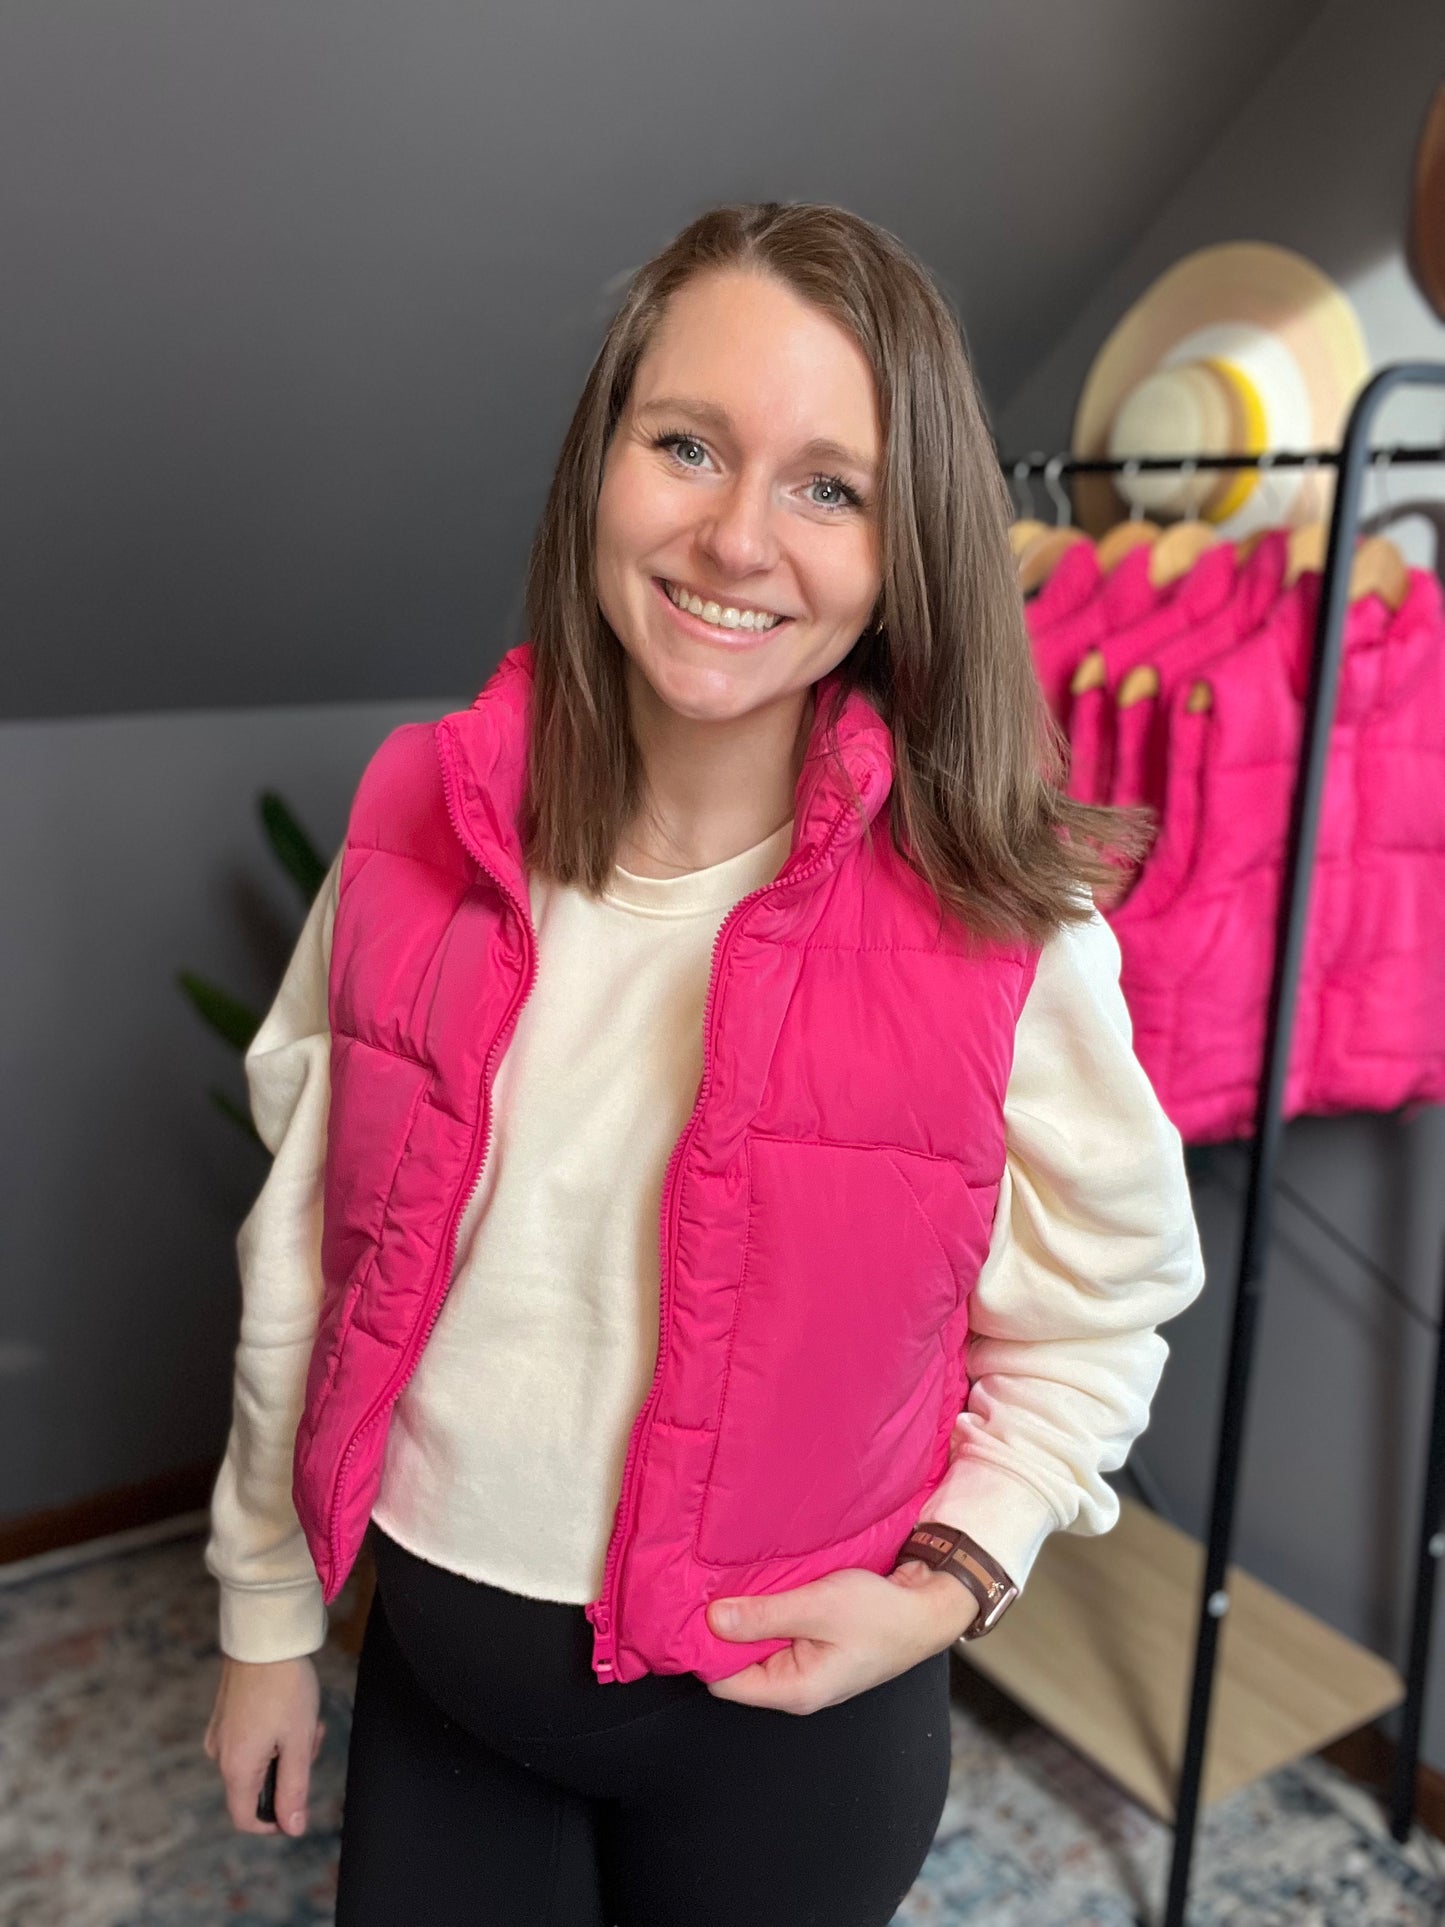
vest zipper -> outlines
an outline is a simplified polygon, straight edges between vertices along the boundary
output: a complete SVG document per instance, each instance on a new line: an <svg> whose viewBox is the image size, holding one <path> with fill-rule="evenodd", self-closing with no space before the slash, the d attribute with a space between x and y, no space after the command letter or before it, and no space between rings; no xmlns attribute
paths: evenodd
<svg viewBox="0 0 1445 1927"><path fill-rule="evenodd" d="M442 767L447 809L459 838L514 911L523 932L526 953L521 989L494 1037L483 1066L481 1115L482 1141L480 1157L476 1157L476 1132L473 1139L474 1168L471 1182L453 1203L449 1232L443 1246L449 1255L439 1290L435 1276L429 1296L433 1299L418 1343L409 1343L404 1361L356 1429L344 1452L334 1489L329 1534L332 1577L339 1568L339 1525L341 1505L351 1460L365 1433L400 1393L432 1331L447 1296L447 1282L455 1265L457 1241L462 1217L480 1185L490 1144L492 1117L491 1095L495 1061L531 992L536 974L536 945L530 917L508 885L484 859L472 839L463 831L454 803L449 770L443 760Z"/></svg>
<svg viewBox="0 0 1445 1927"><path fill-rule="evenodd" d="M613 1531L607 1551L600 1599L586 1607L586 1616L594 1628L593 1669L601 1683L615 1683L617 1622L624 1564L621 1553L635 1523L638 1458L653 1416L663 1372L670 1329L675 1226L674 1201L677 1170L698 1122L711 1083L713 1011L723 945L744 912L759 899L775 890L787 888L816 872L825 862L849 812L845 804L813 860L786 880L776 878L738 901L723 919L713 943L703 1021L704 1064L698 1091L691 1114L673 1148L665 1173L660 1212L660 1336L653 1378L629 1437Z"/></svg>

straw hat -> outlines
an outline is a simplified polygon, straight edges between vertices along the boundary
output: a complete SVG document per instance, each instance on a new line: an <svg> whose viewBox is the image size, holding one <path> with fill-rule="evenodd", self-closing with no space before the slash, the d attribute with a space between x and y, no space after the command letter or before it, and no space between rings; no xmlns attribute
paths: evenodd
<svg viewBox="0 0 1445 1927"><path fill-rule="evenodd" d="M1290 249L1242 241L1200 249L1169 268L1126 313L1102 346L1083 385L1072 434L1074 453L1110 458L1338 447L1352 402L1371 371L1361 324L1345 295L1320 269ZM1234 541L1258 529L1313 520L1327 513L1334 472L1294 469L1268 472L1216 470L1075 478L1079 520L1096 534L1135 507L1158 520L1195 516L1214 524L1221 538Z"/></svg>

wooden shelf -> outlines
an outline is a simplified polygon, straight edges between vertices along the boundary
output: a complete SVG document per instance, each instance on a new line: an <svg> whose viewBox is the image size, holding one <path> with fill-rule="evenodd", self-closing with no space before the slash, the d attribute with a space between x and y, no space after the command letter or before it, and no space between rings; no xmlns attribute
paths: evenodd
<svg viewBox="0 0 1445 1927"><path fill-rule="evenodd" d="M1171 1824L1191 1687L1205 1547L1142 1506L1123 1496L1118 1524L1104 1536L1056 1532L1045 1541L1022 1596L993 1633L955 1649L969 1664L1089 1760L1147 1809ZM1205 1807L1283 1764L1310 1754L1403 1701L1405 1685L1395 1668L1233 1564L1226 1580L1231 1605L1221 1624L1201 1795Z"/></svg>

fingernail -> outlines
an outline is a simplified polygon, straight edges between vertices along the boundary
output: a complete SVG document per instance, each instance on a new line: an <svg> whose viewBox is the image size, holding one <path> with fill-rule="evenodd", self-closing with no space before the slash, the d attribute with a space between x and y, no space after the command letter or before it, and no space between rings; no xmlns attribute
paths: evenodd
<svg viewBox="0 0 1445 1927"><path fill-rule="evenodd" d="M298 1833L304 1831L306 1820L305 1810L299 1810L292 1813L289 1823L291 1832Z"/></svg>
<svg viewBox="0 0 1445 1927"><path fill-rule="evenodd" d="M714 1606L714 1617L717 1628L723 1631L737 1630L739 1616L736 1607L726 1602Z"/></svg>

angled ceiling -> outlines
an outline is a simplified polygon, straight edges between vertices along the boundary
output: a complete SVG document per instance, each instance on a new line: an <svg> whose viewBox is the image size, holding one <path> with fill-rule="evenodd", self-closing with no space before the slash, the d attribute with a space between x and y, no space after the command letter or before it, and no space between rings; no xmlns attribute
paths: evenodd
<svg viewBox="0 0 1445 1927"><path fill-rule="evenodd" d="M754 0L695 10L653 0L377 4L86 0L18 0L0 18L0 356L7 396L0 447L0 599L7 641L3 717L468 695L519 631L521 568L561 433L625 274L702 207L729 198L829 199L890 226L929 263L957 303L994 416L1315 12L1319 0L1162 7L1154 0L988 0L966 5Z"/></svg>

